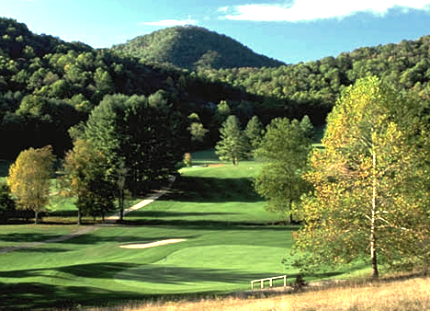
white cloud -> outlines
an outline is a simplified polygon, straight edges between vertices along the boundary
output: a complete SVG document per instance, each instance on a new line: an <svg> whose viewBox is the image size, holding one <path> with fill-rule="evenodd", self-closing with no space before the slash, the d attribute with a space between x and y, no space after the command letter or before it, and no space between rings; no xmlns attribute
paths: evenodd
<svg viewBox="0 0 430 311"><path fill-rule="evenodd" d="M160 26L167 27L176 26L195 25L197 24L197 21L189 18L185 20L178 20L170 19L157 21L151 22L143 22L139 24L141 25Z"/></svg>
<svg viewBox="0 0 430 311"><path fill-rule="evenodd" d="M329 0L296 0L287 4L250 4L220 8L218 11L227 14L220 18L234 20L261 21L275 21L279 22L286 21L290 22L307 21L321 19L340 18L352 15L359 12L368 12L376 15L383 16L390 8L399 8L405 11L413 9L430 11L430 0Z"/></svg>

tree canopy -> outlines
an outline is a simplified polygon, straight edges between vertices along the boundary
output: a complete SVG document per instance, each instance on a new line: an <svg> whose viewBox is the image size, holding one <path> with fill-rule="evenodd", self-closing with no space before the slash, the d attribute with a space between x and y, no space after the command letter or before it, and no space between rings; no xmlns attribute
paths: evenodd
<svg viewBox="0 0 430 311"><path fill-rule="evenodd" d="M290 121L285 118L282 119L278 118L273 120L267 127L267 131L262 140L259 148L255 151L255 157L264 159L267 163L263 167L261 172L257 177L255 181L255 190L267 200L266 209L272 212L279 213L284 217L290 216L290 222L292 221L293 209L293 202L298 206L302 194L310 190L310 184L304 180L301 176L306 167L308 154L311 149L311 144L310 140L297 120Z"/></svg>
<svg viewBox="0 0 430 311"><path fill-rule="evenodd" d="M52 154L52 149L49 145L45 147L38 149L31 148L20 153L17 159L10 168L7 182L13 195L17 197L18 207L22 209L27 209L32 210L35 214L35 223L38 224L38 215L49 202L49 196L50 180L53 174L54 157Z"/></svg>
<svg viewBox="0 0 430 311"><path fill-rule="evenodd" d="M314 150L311 160L311 171L305 174L305 179L314 185L315 191L313 196L306 197L303 207L304 228L298 233L296 243L297 249L305 252L304 258L299 258L300 265L307 267L315 267L327 264L332 266L362 259L371 263L373 277L378 277L379 265L389 266L404 265L412 266L417 263L428 261L429 256L430 220L428 216L429 192L427 171L428 143L426 124L408 98L397 93L375 77L360 80L352 87L347 88L328 119L328 126L323 141L324 151Z"/></svg>
<svg viewBox="0 0 430 311"><path fill-rule="evenodd" d="M221 136L221 140L217 144L215 148L217 154L221 160L231 161L235 165L239 164L239 160L244 160L248 158L250 149L246 138L240 127L240 123L236 116L230 115L224 123L220 129Z"/></svg>

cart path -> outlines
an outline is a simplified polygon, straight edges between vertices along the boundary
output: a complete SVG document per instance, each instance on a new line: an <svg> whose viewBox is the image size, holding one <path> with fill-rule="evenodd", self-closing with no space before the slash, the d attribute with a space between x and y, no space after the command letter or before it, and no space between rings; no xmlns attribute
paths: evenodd
<svg viewBox="0 0 430 311"><path fill-rule="evenodd" d="M83 235L96 230L101 227L115 223L120 218L120 211L114 214L105 218L105 223L84 227L76 231L69 234L39 242L32 242L21 246L13 247L9 247L0 249L0 254L8 253L23 249L31 248L39 246L50 243L62 242L73 238L79 236ZM124 215L137 210L151 203L159 198L167 192L171 187L176 178L172 175L169 179L169 183L168 186L164 187L160 190L155 191L153 194L136 204L127 209L124 210Z"/></svg>

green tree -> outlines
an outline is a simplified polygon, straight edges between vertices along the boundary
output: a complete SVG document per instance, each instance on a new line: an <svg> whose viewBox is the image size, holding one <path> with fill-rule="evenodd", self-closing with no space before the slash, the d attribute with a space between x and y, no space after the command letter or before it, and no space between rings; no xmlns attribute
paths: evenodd
<svg viewBox="0 0 430 311"><path fill-rule="evenodd" d="M203 142L204 137L208 131L208 130L204 128L202 123L198 122L192 122L188 129L191 135L191 140L194 142Z"/></svg>
<svg viewBox="0 0 430 311"><path fill-rule="evenodd" d="M12 213L15 209L15 202L12 197L8 186L6 183L2 182L1 184L0 182L0 222L6 222L11 215Z"/></svg>
<svg viewBox="0 0 430 311"><path fill-rule="evenodd" d="M135 191L147 191L146 187L150 182L163 179L170 175L176 164L181 160L184 146L180 146L181 140L177 138L187 130L181 128L182 120L178 114L173 113L162 93L158 92L148 98L144 96L109 95L105 96L101 103L92 112L87 122L84 137L90 141L103 155L106 159L107 163L106 175L112 184L116 184L119 165L123 161L129 172L126 178L126 188Z"/></svg>
<svg viewBox="0 0 430 311"><path fill-rule="evenodd" d="M253 150L257 149L260 146L264 133L263 125L262 124L257 116L253 116L249 122L248 123L245 130L245 134L248 139L251 146Z"/></svg>
<svg viewBox="0 0 430 311"><path fill-rule="evenodd" d="M249 148L248 143L245 136L241 130L239 122L236 116L233 115L229 116L220 129L221 139L215 147L216 151L215 151L218 156L222 160L232 161L233 165L239 164L239 160L247 159L249 152Z"/></svg>
<svg viewBox="0 0 430 311"><path fill-rule="evenodd" d="M300 122L300 126L302 129L304 133L304 135L310 139L312 139L313 138L315 134L314 127L310 119L307 115L305 115Z"/></svg>
<svg viewBox="0 0 430 311"><path fill-rule="evenodd" d="M310 184L304 180L301 176L306 167L308 155L311 149L311 143L309 139L305 134L297 120L290 121L286 118L277 118L272 121L267 128L267 132L263 138L259 149L256 150L256 157L264 159L268 163L264 165L260 174L255 181L255 188L258 193L267 199L266 209L269 211L279 213L284 216L289 215L291 223L293 220L293 204L299 206L301 195L310 190Z"/></svg>
<svg viewBox="0 0 430 311"><path fill-rule="evenodd" d="M422 142L428 141L427 134L423 133L421 121L408 110L407 100L383 84L375 77L360 80L352 87L346 89L328 119L328 125L323 142L326 151L315 150L311 159L312 170L304 177L315 186L314 196L306 198L303 205L304 228L297 234L296 249L307 253L296 263L302 267L313 268L326 264L333 266L351 262L360 258L370 262L374 279L378 277L380 264L391 266L399 264L407 264L412 266L429 258L430 223L428 215L428 184L426 154Z"/></svg>
<svg viewBox="0 0 430 311"><path fill-rule="evenodd" d="M7 182L13 195L17 198L19 208L32 210L35 214L35 224L38 224L38 215L49 202L49 194L50 180L53 174L53 168L54 158L51 146L47 146L39 149L30 148L21 152L14 164L10 167Z"/></svg>
<svg viewBox="0 0 430 311"><path fill-rule="evenodd" d="M229 115L231 115L231 110L226 100L221 100L219 104L217 105L217 109L215 115L215 121L216 121L218 125L220 125L224 122L225 122Z"/></svg>

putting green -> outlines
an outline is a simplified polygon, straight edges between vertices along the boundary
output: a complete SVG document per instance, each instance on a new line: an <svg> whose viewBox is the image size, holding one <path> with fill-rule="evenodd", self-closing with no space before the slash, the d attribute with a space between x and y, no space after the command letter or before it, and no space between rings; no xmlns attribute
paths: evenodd
<svg viewBox="0 0 430 311"><path fill-rule="evenodd" d="M184 248L170 254L161 260L152 264L146 264L119 272L115 276L115 281L123 284L130 288L134 287L147 292L161 291L166 292L197 292L218 290L222 291L248 287L249 282L254 279L280 275L284 274L285 269L281 262L282 257L285 253L285 248L273 247L230 245L211 245L213 246L190 247ZM255 265L260 268L257 274L255 270Z"/></svg>

